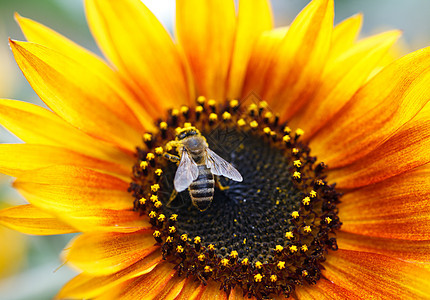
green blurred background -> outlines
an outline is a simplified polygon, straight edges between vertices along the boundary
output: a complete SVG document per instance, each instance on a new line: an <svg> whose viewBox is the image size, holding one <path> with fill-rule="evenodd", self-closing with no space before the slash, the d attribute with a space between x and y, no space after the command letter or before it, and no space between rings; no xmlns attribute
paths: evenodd
<svg viewBox="0 0 430 300"><path fill-rule="evenodd" d="M67 267L60 267L59 254L72 235L42 237L22 235L0 227L0 300L51 299L66 281L76 274ZM54 29L96 53L100 54L86 24L82 0L0 0L0 98L18 99L44 105L31 88L14 62L7 40L8 37L20 40L24 39L13 17L15 12L38 21ZM362 37L389 29L403 29L403 38L399 45L401 49L408 52L430 45L430 0L335 0L335 23L359 12L364 14ZM309 0L273 0L272 5L277 26L288 25ZM162 21L166 27L172 30L174 11L174 0L143 0ZM13 179L0 175L0 207L26 203L9 187ZM19 142L11 135L0 127L0 143Z"/></svg>

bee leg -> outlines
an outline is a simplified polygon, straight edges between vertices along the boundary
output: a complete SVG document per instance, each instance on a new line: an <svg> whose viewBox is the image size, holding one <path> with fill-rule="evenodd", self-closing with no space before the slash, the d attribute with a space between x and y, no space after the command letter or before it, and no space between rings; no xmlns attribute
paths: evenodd
<svg viewBox="0 0 430 300"><path fill-rule="evenodd" d="M165 158L173 162L179 163L178 162L180 161L180 157L167 153L164 153L163 156Z"/></svg>
<svg viewBox="0 0 430 300"><path fill-rule="evenodd" d="M222 191L227 190L231 187L228 186L223 186L219 180L219 177L218 176L214 176L215 178L215 183L218 188Z"/></svg>
<svg viewBox="0 0 430 300"><path fill-rule="evenodd" d="M171 202L175 199L178 193L174 188L169 198L169 200L166 205L168 207L170 207Z"/></svg>

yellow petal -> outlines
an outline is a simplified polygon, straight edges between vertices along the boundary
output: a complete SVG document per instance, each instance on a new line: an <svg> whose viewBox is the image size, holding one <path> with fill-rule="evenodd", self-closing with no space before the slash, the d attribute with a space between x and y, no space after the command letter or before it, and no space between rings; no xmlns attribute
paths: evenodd
<svg viewBox="0 0 430 300"><path fill-rule="evenodd" d="M204 290L204 285L199 281L194 280L192 277L188 277L184 286L182 290L179 294L175 300L194 300L201 299L201 296Z"/></svg>
<svg viewBox="0 0 430 300"><path fill-rule="evenodd" d="M134 82L143 92L145 101L151 103L154 113L170 106L189 103L193 95L188 89L189 81L184 63L171 38L158 20L142 2L137 0L110 1L96 0L85 1L87 16L90 28L104 54L127 79Z"/></svg>
<svg viewBox="0 0 430 300"><path fill-rule="evenodd" d="M249 59L250 56L255 43L262 32L272 29L273 23L269 1L265 0L241 0L239 3L237 24L235 41L231 64L228 79L228 85L227 98L239 98L241 95L242 88Z"/></svg>
<svg viewBox="0 0 430 300"><path fill-rule="evenodd" d="M91 66L91 70L104 79L110 87L118 93L123 101L128 105L145 128L150 129L153 124L152 119L140 101L127 90L117 73L110 68L106 63L94 54L71 41L58 33L47 27L30 19L15 14L15 17L28 41L45 46L79 62L83 65L87 66Z"/></svg>
<svg viewBox="0 0 430 300"><path fill-rule="evenodd" d="M430 240L430 207L428 201L430 194L430 165L426 165L421 167L383 181L346 193L342 198L342 202L339 206L339 216L343 223L342 227L342 231L376 237L387 238L413 240Z"/></svg>
<svg viewBox="0 0 430 300"><path fill-rule="evenodd" d="M321 278L315 285L306 285L298 287L295 291L299 299L310 299L321 300L344 299L358 299L356 294L353 293L353 291L343 288L345 287L340 286L334 282L329 281L325 278Z"/></svg>
<svg viewBox="0 0 430 300"><path fill-rule="evenodd" d="M430 106L428 103L425 108L416 116L402 127L391 137L377 148L355 162L342 168L330 170L329 175L329 180L337 183L338 188L354 188L375 183L397 175L422 165L427 164L430 160Z"/></svg>
<svg viewBox="0 0 430 300"><path fill-rule="evenodd" d="M98 232L90 233L85 233L72 240L64 252L64 258L66 262L70 262L73 266L89 274L96 275L103 275L112 274L124 269L151 254L159 248L154 239L151 232L143 231L145 232L121 233L102 233Z"/></svg>
<svg viewBox="0 0 430 300"><path fill-rule="evenodd" d="M332 60L346 52L349 48L353 46L356 39L360 31L363 17L362 14L357 14L343 21L334 27L332 37L332 41L329 53L329 59L327 60Z"/></svg>
<svg viewBox="0 0 430 300"><path fill-rule="evenodd" d="M252 74L255 78L255 82L261 82L261 86L256 89L257 94L261 90L261 94L263 98L271 103L271 108L280 112L282 120L288 119L305 104L312 93L318 82L326 60L330 45L333 26L333 19L334 9L332 0L315 0L310 3L296 18L290 27L278 50L273 55L273 59L270 64L267 74ZM280 99L283 101L275 101L275 99Z"/></svg>
<svg viewBox="0 0 430 300"><path fill-rule="evenodd" d="M78 231L71 226L61 221L57 218L31 205L21 205L19 206L11 207L0 211L0 223L8 227L23 233L38 235L53 235L71 233Z"/></svg>
<svg viewBox="0 0 430 300"><path fill-rule="evenodd" d="M134 163L133 152L125 153L112 145L90 137L67 123L55 114L48 110L33 104L19 101L0 99L0 108L1 124L5 127L19 138L28 143L46 145L59 146L81 153L115 163L119 163L125 166L131 167Z"/></svg>
<svg viewBox="0 0 430 300"><path fill-rule="evenodd" d="M63 148L46 145L22 144L0 144L0 172L15 177L19 177L28 171L57 165L68 165L82 167L120 175L126 178L130 173L130 169L129 167L95 158Z"/></svg>
<svg viewBox="0 0 430 300"><path fill-rule="evenodd" d="M398 239L373 237L360 234L356 234L345 232L341 230L336 233L336 237L339 247L346 250L354 250L381 254L398 259L420 263L424 263L430 266L429 254L430 252L430 240L419 241Z"/></svg>
<svg viewBox="0 0 430 300"><path fill-rule="evenodd" d="M219 283L212 280L211 279L205 287L200 299L205 300L227 300L228 298L227 293L222 289L220 289L220 285Z"/></svg>
<svg viewBox="0 0 430 300"><path fill-rule="evenodd" d="M97 208L112 209L116 210L131 209L133 206L133 199L127 191L129 183L122 180L114 176L83 168L71 166L63 166L53 166L26 172L15 181L14 186L33 204L44 209L59 213L67 213L71 211L79 211Z"/></svg>
<svg viewBox="0 0 430 300"><path fill-rule="evenodd" d="M262 86L260 86L262 82L262 75L267 73L273 58L273 53L277 52L288 30L288 27L280 27L262 33L258 38L252 50L249 61L241 98L244 99L251 93L255 93L260 96L262 92ZM270 103L271 107L274 103Z"/></svg>
<svg viewBox="0 0 430 300"><path fill-rule="evenodd" d="M91 66L86 66L51 49L33 43L25 42L9 41L17 62L30 84L43 101L55 112L66 121L97 138L116 143L122 147L134 151L135 145L139 143L143 128L130 109L116 92L101 76L92 70Z"/></svg>
<svg viewBox="0 0 430 300"><path fill-rule="evenodd" d="M57 298L62 299L66 298L89 299L100 295L114 287L131 279L145 274L151 271L162 261L162 257L159 252L159 249L154 249L153 253L149 254L130 266L116 273L103 276L96 276L84 273L77 276L67 283L61 290L57 296Z"/></svg>
<svg viewBox="0 0 430 300"><path fill-rule="evenodd" d="M430 81L430 47L412 53L398 60L380 72L355 94L351 101L311 140L310 146L319 159L325 162L332 168L344 166L361 158L379 146L391 136L403 125L414 117L430 99L430 92L428 88Z"/></svg>
<svg viewBox="0 0 430 300"><path fill-rule="evenodd" d="M197 94L212 98L219 100L224 100L226 93L227 77L232 55L236 25L236 20L234 2L230 0L210 0L206 1L194 0L177 0L176 5L176 27L178 40L182 47L188 60L196 84Z"/></svg>
<svg viewBox="0 0 430 300"><path fill-rule="evenodd" d="M430 289L430 272L414 264L390 258L379 254L339 249L339 250L327 256L327 259L324 264L323 276L335 284L356 294L359 299L424 299L428 297L428 292Z"/></svg>
<svg viewBox="0 0 430 300"><path fill-rule="evenodd" d="M374 69L378 67L381 61L398 38L400 33L397 31L391 31L374 36L362 40L341 55L328 62L322 76L323 80L310 101L306 105L301 112L298 113L290 123L292 127L297 127L302 128L305 132L304 139L308 139L340 111L362 85L366 82L368 77Z"/></svg>

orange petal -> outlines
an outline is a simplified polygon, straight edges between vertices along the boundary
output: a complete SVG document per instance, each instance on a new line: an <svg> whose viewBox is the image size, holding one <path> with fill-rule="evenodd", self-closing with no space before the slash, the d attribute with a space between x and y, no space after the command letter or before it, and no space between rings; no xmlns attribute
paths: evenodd
<svg viewBox="0 0 430 300"><path fill-rule="evenodd" d="M310 146L319 159L325 162L332 168L344 166L361 158L379 146L391 136L403 125L414 117L430 99L429 89L430 81L430 47L412 53L398 60L384 69L374 77L354 95L353 99L312 139Z"/></svg>
<svg viewBox="0 0 430 300"><path fill-rule="evenodd" d="M111 142L112 141L123 147L132 151L139 142L143 129L140 123L136 118L134 114L117 93L101 75L92 70L91 66L85 65L54 50L33 43L25 42L10 41L10 45L14 54L17 63L33 88L43 101L55 112L66 121L95 137Z"/></svg>
<svg viewBox="0 0 430 300"><path fill-rule="evenodd" d="M119 70L128 80L132 80L144 93L146 102L151 102L152 106L159 110L175 105L189 103L192 96L188 90L188 82L186 70L181 57L168 33L157 19L141 1L135 0L112 1L94 0L85 1L87 16L90 28L104 54Z"/></svg>
<svg viewBox="0 0 430 300"><path fill-rule="evenodd" d="M343 223L342 230L347 232L377 237L388 238L414 240L430 240L430 207L428 201L430 194L430 166L427 165L369 186L346 193L342 198L342 202L339 206L339 216Z"/></svg>
<svg viewBox="0 0 430 300"><path fill-rule="evenodd" d="M352 292L357 295L359 299L367 299L371 298L380 299L424 299L428 297L428 292L430 289L430 272L414 264L394 259L378 254L347 250L339 250L327 256L327 260L324 264L323 276L337 285Z"/></svg>
<svg viewBox="0 0 430 300"><path fill-rule="evenodd" d="M95 276L89 274L83 273L77 276L67 283L61 290L57 296L60 299L67 299L71 298L76 299L91 299L104 293L131 279L141 276L150 272L162 261L162 257L157 249L154 249L153 253L149 254L130 266L116 273L108 275L95 277Z"/></svg>
<svg viewBox="0 0 430 300"><path fill-rule="evenodd" d="M239 3L238 16L235 41L231 64L228 79L227 98L239 98L241 95L242 88L245 77L245 73L252 50L258 38L261 34L264 31L272 29L273 23L269 1L265 0L241 0Z"/></svg>
<svg viewBox="0 0 430 300"><path fill-rule="evenodd" d="M208 283L203 292L200 299L203 300L227 300L228 296L226 292L222 289L220 289L220 283L209 279Z"/></svg>
<svg viewBox="0 0 430 300"><path fill-rule="evenodd" d="M396 133L380 146L357 161L340 169L334 169L329 172L329 180L337 183L338 188L354 188L378 182L425 164L430 161L430 105L427 105L417 116L402 127Z"/></svg>
<svg viewBox="0 0 430 300"><path fill-rule="evenodd" d="M429 257L430 249L430 240L418 241L388 238L371 237L364 235L345 232L341 230L337 232L336 237L339 247L346 250L352 250L377 253L407 261L410 261L420 263L425 263L430 267L430 261Z"/></svg>
<svg viewBox="0 0 430 300"><path fill-rule="evenodd" d="M134 151L129 153L129 155L106 143L88 136L79 130L75 128L50 111L36 105L20 101L0 99L0 108L1 124L18 137L27 143L58 146L66 148L70 150L112 162L119 163L131 168L135 160L133 156Z"/></svg>
<svg viewBox="0 0 430 300"><path fill-rule="evenodd" d="M153 226L148 222L147 218L142 217L138 212L132 211L124 211L96 208L84 208L86 209L72 210L65 213L59 213L58 217L60 218L69 224L83 232L93 232L97 231L112 232L121 232L123 233L134 232L145 229L146 230L150 229Z"/></svg>
<svg viewBox="0 0 430 300"><path fill-rule="evenodd" d="M254 77L259 79L262 84L262 98L272 103L271 109L280 112L282 120L288 119L303 106L311 95L318 82L326 60L330 45L333 26L334 5L332 0L314 0L298 15L288 30L286 35L277 51L274 55L267 74L254 74ZM275 101L275 99L281 100L283 101Z"/></svg>
<svg viewBox="0 0 430 300"><path fill-rule="evenodd" d="M320 300L343 299L358 299L357 295L356 295L351 291L339 285L324 278L322 278L314 285L310 285L300 286L296 288L295 292L299 299L306 299L310 300L311 299Z"/></svg>
<svg viewBox="0 0 430 300"><path fill-rule="evenodd" d="M188 277L181 292L179 294L175 300L195 300L200 299L205 287L204 286L199 280L192 277Z"/></svg>
<svg viewBox="0 0 430 300"><path fill-rule="evenodd" d="M133 199L127 191L129 184L119 178L88 169L71 166L53 166L32 171L28 171L17 179L14 185L31 203L37 206L54 212L61 213L99 208L120 210L125 209L131 209L133 206Z"/></svg>
<svg viewBox="0 0 430 300"><path fill-rule="evenodd" d="M63 148L45 145L23 144L0 144L0 172L15 177L19 177L28 171L58 165L69 165L94 169L104 172L109 172L126 176L130 175L130 169L129 167L91 157Z"/></svg>
<svg viewBox="0 0 430 300"><path fill-rule="evenodd" d="M262 82L262 75L267 73L273 57L273 53L277 52L288 30L288 27L275 28L275 29L263 32L258 38L252 50L248 65L243 89L241 97L243 99L247 97L251 93L255 93L261 96L262 90L262 86L260 86ZM270 106L275 105L269 100ZM277 102L274 99L273 102Z"/></svg>
<svg viewBox="0 0 430 300"><path fill-rule="evenodd" d="M71 233L78 231L69 225L63 222L51 215L31 205L21 205L19 206L11 207L0 211L0 224L4 225L10 228L26 234L43 235L53 235Z"/></svg>
<svg viewBox="0 0 430 300"><path fill-rule="evenodd" d="M115 273L126 268L149 255L159 248L150 231L142 231L144 232L123 233L99 232L85 233L72 240L66 248L64 255L65 261L69 262L75 267L91 275L106 275Z"/></svg>
<svg viewBox="0 0 430 300"><path fill-rule="evenodd" d="M309 102L294 118L290 123L292 127L299 127L305 131L305 136L302 138L308 139L340 111L356 92L367 80L369 76L380 63L399 36L399 31L390 31L362 40L341 55L328 62L322 76L324 79Z"/></svg>
<svg viewBox="0 0 430 300"><path fill-rule="evenodd" d="M118 93L123 101L130 107L144 127L148 129L153 126L152 119L148 113L139 102L123 85L117 73L110 68L106 63L94 54L71 41L58 33L47 27L30 19L15 14L15 17L28 41L45 46L54 50L81 63L86 66L91 66L91 70L106 81L108 85Z"/></svg>
<svg viewBox="0 0 430 300"><path fill-rule="evenodd" d="M219 100L224 100L226 93L227 78L233 50L236 25L236 20L234 2L230 0L211 0L207 1L193 0L177 0L176 5L176 27L178 40L185 53L193 75L195 80L197 92L200 95Z"/></svg>
<svg viewBox="0 0 430 300"><path fill-rule="evenodd" d="M362 24L363 14L357 14L349 18L348 18L335 26L333 30L332 37L332 41L329 53L329 60L333 60L344 53L353 46L356 39L360 31Z"/></svg>
<svg viewBox="0 0 430 300"><path fill-rule="evenodd" d="M184 276L181 278L174 274L177 272L173 269L173 265L167 262L162 262L155 269L145 275L130 282L130 284L124 289L118 299L128 299L132 300L137 299L159 299L173 299L181 290L185 280ZM171 298L164 298L172 291Z"/></svg>

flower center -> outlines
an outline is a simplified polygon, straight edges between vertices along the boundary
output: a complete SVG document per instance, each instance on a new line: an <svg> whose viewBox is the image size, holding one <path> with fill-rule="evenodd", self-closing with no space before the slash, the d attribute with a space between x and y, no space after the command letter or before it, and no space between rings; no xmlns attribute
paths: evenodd
<svg viewBox="0 0 430 300"><path fill-rule="evenodd" d="M288 296L297 284L315 284L320 277L320 270L326 249L338 249L333 233L341 226L336 209L340 194L324 180L324 163L315 164L316 158L309 155L310 149L300 142L301 130L292 131L286 124L279 124L278 118L267 107L265 102L252 103L248 105L235 100L219 105L213 100L208 101L199 96L197 108L193 109L186 107L171 111L168 119L158 123L160 131L144 135L145 146L137 149L138 160L133 169L133 180L129 188L135 198L135 209L147 215L154 228L154 238L161 246L162 256L174 264L179 276L197 276L204 284L211 279L219 282L226 292L238 285L246 294L260 298L282 293ZM213 160L216 166L217 159L212 153L216 153L228 166L224 172L207 162ZM231 168L238 170L243 180L231 175ZM197 167L192 179L193 162Z"/></svg>

